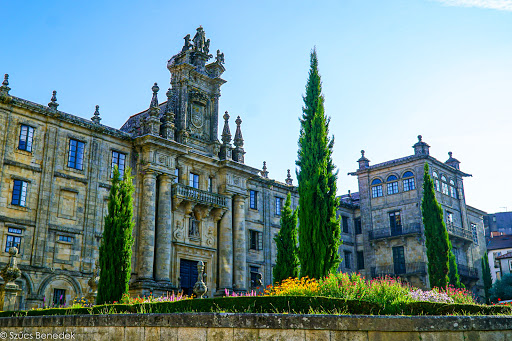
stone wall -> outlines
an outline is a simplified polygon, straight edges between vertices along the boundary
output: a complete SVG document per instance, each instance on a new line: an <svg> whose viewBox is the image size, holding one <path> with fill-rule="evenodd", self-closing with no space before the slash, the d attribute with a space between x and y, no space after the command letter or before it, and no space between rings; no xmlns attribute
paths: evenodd
<svg viewBox="0 0 512 341"><path fill-rule="evenodd" d="M353 341L388 340L398 341L407 340L458 340L489 340L498 341L512 340L512 316L439 316L435 317L375 316L297 315L264 314L185 313L184 314L104 315L0 318L0 339L5 340L26 339L54 339L97 340L185 340L189 341L216 340L349 340Z"/></svg>

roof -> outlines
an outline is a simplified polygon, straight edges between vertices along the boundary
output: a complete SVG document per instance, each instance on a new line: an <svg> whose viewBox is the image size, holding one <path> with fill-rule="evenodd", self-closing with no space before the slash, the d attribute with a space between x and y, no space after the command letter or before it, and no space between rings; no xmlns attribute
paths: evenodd
<svg viewBox="0 0 512 341"><path fill-rule="evenodd" d="M338 196L340 206L344 206L350 208L355 208L359 207L359 203L360 197L359 192L355 192L353 193L349 193L344 195Z"/></svg>
<svg viewBox="0 0 512 341"><path fill-rule="evenodd" d="M503 259L512 258L512 251L508 252L506 254L496 257L496 259Z"/></svg>
<svg viewBox="0 0 512 341"><path fill-rule="evenodd" d="M135 129L136 131L137 127L140 130L142 126L143 119L149 115L149 108L143 111L133 115L129 117L129 118L120 129L121 131L126 132L131 132ZM160 113L158 117L161 121L165 109L167 104L167 101L165 101L159 104L160 112Z"/></svg>
<svg viewBox="0 0 512 341"><path fill-rule="evenodd" d="M498 236L491 238L487 246L488 251L489 250L494 250L512 248L512 235L501 235L503 236Z"/></svg>

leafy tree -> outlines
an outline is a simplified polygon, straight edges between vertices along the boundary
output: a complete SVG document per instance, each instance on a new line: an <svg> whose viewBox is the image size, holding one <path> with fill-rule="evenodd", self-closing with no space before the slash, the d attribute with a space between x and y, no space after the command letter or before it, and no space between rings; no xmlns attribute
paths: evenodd
<svg viewBox="0 0 512 341"><path fill-rule="evenodd" d="M285 279L298 277L299 273L299 265L297 241L297 210L292 210L291 205L291 194L288 193L281 215L280 223L281 227L279 233L274 239L276 243L277 251L276 265L273 270L273 279L274 283L279 283Z"/></svg>
<svg viewBox="0 0 512 341"><path fill-rule="evenodd" d="M449 260L449 255L451 251L448 235L443 217L443 211L436 198L433 183L429 173L429 168L427 163L425 163L424 170L423 196L422 203L422 215L425 232L425 241L427 250L428 268L429 279L431 287L445 288L448 282Z"/></svg>
<svg viewBox="0 0 512 341"><path fill-rule="evenodd" d="M449 284L450 284L456 288L465 288L464 284L460 282L460 277L458 273L458 267L456 262L456 258L453 252L451 242L449 242L449 250L450 248L449 255L449 273L448 271Z"/></svg>
<svg viewBox="0 0 512 341"><path fill-rule="evenodd" d="M299 198L298 218L300 222L299 227L299 257L302 277L307 276L311 278L321 278L336 270L340 261L338 250L340 243L340 233L339 222L336 216L336 210L338 203L336 196L336 187L337 175L332 159L334 137L328 138L328 127L330 119L324 114L324 98L321 92L321 81L318 69L318 62L315 48L311 53L309 75L306 87L306 94L303 98L304 103L299 140L298 159L295 163L298 167L297 173Z"/></svg>
<svg viewBox="0 0 512 341"><path fill-rule="evenodd" d="M488 261L488 258L484 255L481 260L482 268L482 273L484 285L484 289L486 301L487 305L488 304L490 303L490 292L492 285L492 280L490 268Z"/></svg>
<svg viewBox="0 0 512 341"><path fill-rule="evenodd" d="M499 301L508 300L512 300L512 274L507 274L502 277L502 279L495 282L490 291L490 301L496 303Z"/></svg>
<svg viewBox="0 0 512 341"><path fill-rule="evenodd" d="M134 189L131 175L131 170L128 166L124 172L122 180L117 166L115 166L112 181L112 186L109 194L108 213L105 219L105 224L102 241L100 246L99 253L100 277L98 285L98 289L97 304L111 303L115 301L121 301L123 294L128 293L128 285L131 273L131 260L133 240L132 234L133 226L133 200L132 196Z"/></svg>

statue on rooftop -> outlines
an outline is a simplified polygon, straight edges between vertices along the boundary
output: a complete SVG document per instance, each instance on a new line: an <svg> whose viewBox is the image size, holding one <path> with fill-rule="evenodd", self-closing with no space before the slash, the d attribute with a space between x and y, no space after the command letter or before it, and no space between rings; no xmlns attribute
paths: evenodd
<svg viewBox="0 0 512 341"><path fill-rule="evenodd" d="M190 41L190 34L187 34L184 38L185 42L183 48L182 47L182 52L185 51L189 50L189 48L193 46L191 42Z"/></svg>
<svg viewBox="0 0 512 341"><path fill-rule="evenodd" d="M216 63L220 64L224 64L225 63L224 58L224 53L221 53L220 50L217 50Z"/></svg>
<svg viewBox="0 0 512 341"><path fill-rule="evenodd" d="M193 39L195 51L203 51L205 44L205 33L202 27L200 26L201 27L197 28L197 31Z"/></svg>

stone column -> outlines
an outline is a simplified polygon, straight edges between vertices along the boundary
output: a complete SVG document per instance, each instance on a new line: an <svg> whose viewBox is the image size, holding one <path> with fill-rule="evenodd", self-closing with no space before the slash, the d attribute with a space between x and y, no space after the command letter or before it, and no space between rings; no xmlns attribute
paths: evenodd
<svg viewBox="0 0 512 341"><path fill-rule="evenodd" d="M153 272L155 244L155 223L156 191L156 178L157 174L152 170L146 170L143 179L143 188L141 204L141 221L139 237L138 258L138 280L153 280Z"/></svg>
<svg viewBox="0 0 512 341"><path fill-rule="evenodd" d="M237 291L247 291L247 278L246 250L247 248L246 240L245 217L245 197L236 194L233 201L233 238L234 260L234 274L233 279Z"/></svg>
<svg viewBox="0 0 512 341"><path fill-rule="evenodd" d="M156 235L155 264L155 277L156 281L170 284L170 272L171 250L171 238L172 214L171 208L172 202L172 198L171 187L173 182L171 176L163 173L159 178L159 198L157 224Z"/></svg>
<svg viewBox="0 0 512 341"><path fill-rule="evenodd" d="M221 220L219 229L218 246L218 256L219 278L219 294L223 294L225 289L231 290L233 282L232 280L233 260L233 241L232 218L232 201L230 197L227 200L227 210Z"/></svg>

